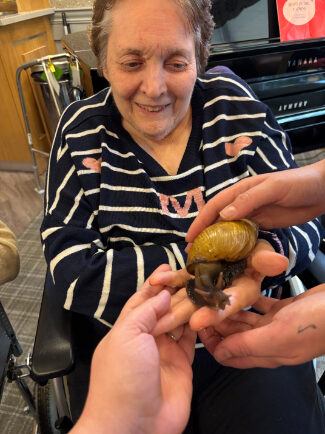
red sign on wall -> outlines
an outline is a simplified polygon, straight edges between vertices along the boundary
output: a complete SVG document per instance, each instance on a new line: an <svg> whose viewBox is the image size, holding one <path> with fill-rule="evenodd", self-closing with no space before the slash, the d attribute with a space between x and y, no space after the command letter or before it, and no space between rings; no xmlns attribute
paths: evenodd
<svg viewBox="0 0 325 434"><path fill-rule="evenodd" d="M280 40L284 41L314 38L325 37L325 0L277 0L277 5L280 35Z"/></svg>

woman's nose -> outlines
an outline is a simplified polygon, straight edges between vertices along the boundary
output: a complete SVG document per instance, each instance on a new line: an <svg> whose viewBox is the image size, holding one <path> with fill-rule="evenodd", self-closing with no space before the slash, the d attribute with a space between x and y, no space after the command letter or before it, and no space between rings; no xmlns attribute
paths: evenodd
<svg viewBox="0 0 325 434"><path fill-rule="evenodd" d="M140 89L144 93L151 98L158 98L167 91L167 86L165 73L164 68L159 65L150 65L143 71L143 75Z"/></svg>

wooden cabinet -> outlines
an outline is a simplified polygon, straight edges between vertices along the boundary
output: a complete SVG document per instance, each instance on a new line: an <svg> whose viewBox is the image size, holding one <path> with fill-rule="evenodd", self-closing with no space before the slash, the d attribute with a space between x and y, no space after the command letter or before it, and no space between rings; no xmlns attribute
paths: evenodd
<svg viewBox="0 0 325 434"><path fill-rule="evenodd" d="M20 114L14 102L14 96L12 92L6 72L3 56L0 56L0 102L0 121L1 125L0 140L0 159L10 161L12 156L12 150L17 149L17 139L24 142L25 132L19 119ZM29 159L29 154L27 146L19 147L21 153L19 157L22 161Z"/></svg>
<svg viewBox="0 0 325 434"><path fill-rule="evenodd" d="M35 18L11 24L0 26L0 169L11 170L31 170L32 166L27 139L16 81L16 71L19 66L33 58L41 57L45 54L56 54L56 49L48 16L42 16ZM30 78L24 70L21 75L21 80L33 141L35 148L48 152L50 148L48 135L44 128L34 96ZM38 4L39 8L48 6L48 0L17 0L17 6L24 4L25 9L33 6L33 10ZM38 157L40 167L45 168L47 161L42 157Z"/></svg>
<svg viewBox="0 0 325 434"><path fill-rule="evenodd" d="M47 8L51 5L49 5L49 0L16 0L16 1L18 12L23 12Z"/></svg>
<svg viewBox="0 0 325 434"><path fill-rule="evenodd" d="M0 7L0 12L23 12L30 11L47 8L49 7L49 1L47 0L8 0L5 2L1 2Z"/></svg>

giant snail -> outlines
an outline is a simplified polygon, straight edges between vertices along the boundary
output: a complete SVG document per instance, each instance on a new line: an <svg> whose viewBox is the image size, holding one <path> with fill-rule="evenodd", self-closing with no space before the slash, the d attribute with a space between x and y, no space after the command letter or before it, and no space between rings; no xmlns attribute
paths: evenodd
<svg viewBox="0 0 325 434"><path fill-rule="evenodd" d="M245 265L245 260L256 244L258 233L258 226L253 222L246 219L232 221L220 221L208 227L199 234L195 239L188 254L186 266L187 271L196 277L187 281L186 290L188 295L192 302L199 306L211 306L217 308L224 309L227 304L230 304L229 297L223 290L231 285L234 278L243 273Z"/></svg>

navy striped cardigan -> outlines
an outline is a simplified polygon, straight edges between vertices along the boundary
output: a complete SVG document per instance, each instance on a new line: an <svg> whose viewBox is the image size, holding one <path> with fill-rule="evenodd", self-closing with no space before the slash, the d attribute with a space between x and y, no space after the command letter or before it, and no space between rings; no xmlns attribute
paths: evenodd
<svg viewBox="0 0 325 434"><path fill-rule="evenodd" d="M109 87L87 99L73 103L64 112L59 123L51 153L47 177L44 218L41 229L41 237L51 277L51 285L65 308L96 318L109 325L115 321L124 303L143 283L156 267L163 263L169 263L174 270L184 267L186 259L185 246L185 235L191 223L204 203L221 190L248 176L296 167L288 138L276 121L269 108L259 101L245 82L232 74L211 74L197 79L191 100L193 125L187 148L176 175L168 175L156 161L137 145L121 126L121 120ZM260 236L271 242L275 249L288 257L290 264L288 270L280 276L264 279L262 290L269 294L286 280L306 268L313 259L320 243L321 226L317 219L308 223L281 230L260 233Z"/></svg>

